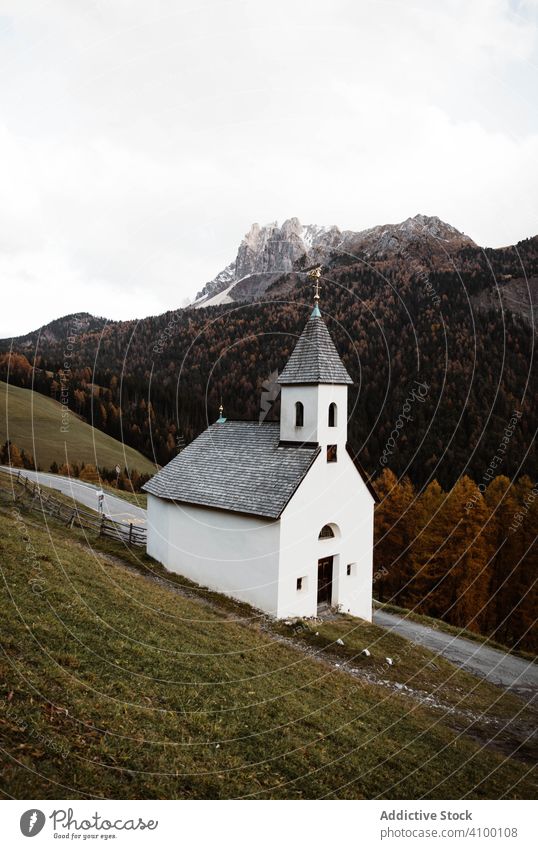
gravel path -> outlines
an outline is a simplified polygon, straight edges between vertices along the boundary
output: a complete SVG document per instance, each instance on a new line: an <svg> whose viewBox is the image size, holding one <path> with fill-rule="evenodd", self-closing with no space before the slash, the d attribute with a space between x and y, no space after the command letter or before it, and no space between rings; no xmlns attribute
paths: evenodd
<svg viewBox="0 0 538 849"><path fill-rule="evenodd" d="M456 665L477 676L506 689L524 696L527 701L538 694L538 669L537 665L518 657L498 650L481 643L454 636L445 632L420 624L398 615L378 610L374 612L374 623L422 645L444 657Z"/></svg>

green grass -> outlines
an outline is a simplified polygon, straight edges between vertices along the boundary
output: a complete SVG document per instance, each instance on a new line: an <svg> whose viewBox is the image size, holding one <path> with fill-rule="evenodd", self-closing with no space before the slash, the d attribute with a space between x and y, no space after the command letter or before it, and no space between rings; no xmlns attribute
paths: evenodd
<svg viewBox="0 0 538 849"><path fill-rule="evenodd" d="M103 484L103 489L115 496L123 499L130 503L147 510L147 494L143 492L138 492L134 493L116 488L107 484Z"/></svg>
<svg viewBox="0 0 538 849"><path fill-rule="evenodd" d="M136 450L103 433L70 412L67 419L62 419L62 405L56 401L31 390L9 385L0 380L0 441L2 445L8 437L19 448L31 453L37 465L45 471L49 470L51 464L54 460L60 465L66 462L91 464L112 469L117 464L130 470L135 469L142 473L155 473L155 465ZM60 430L66 423L67 433Z"/></svg>
<svg viewBox="0 0 538 849"><path fill-rule="evenodd" d="M375 605L380 609L390 613L394 613L409 620L457 637L461 637L476 642L481 643L504 652L513 654L522 658L533 661L537 658L532 653L502 644L491 638L482 634L452 625L441 620L392 604L375 601Z"/></svg>
<svg viewBox="0 0 538 849"><path fill-rule="evenodd" d="M2 788L16 798L274 798L460 798L535 797L529 764L485 747L483 733L493 736L506 721L532 723L522 701L438 661L422 648L410 650L407 641L348 616L313 629L271 624L249 609L169 574L147 557L102 540L90 548L80 531L70 532L23 510L17 515L5 498L0 503L0 566L3 575L0 629L4 653L0 673L0 729L6 754L2 766ZM380 664L388 651L401 658L381 677L421 689L441 687L462 708L477 715L470 733L457 733L453 712L419 704L415 699L328 665L322 657L334 651L334 636L346 632L344 651L354 654L366 641L372 649L372 662ZM319 658L299 650L302 641L319 652ZM148 578L157 575L165 585Z"/></svg>
<svg viewBox="0 0 538 849"><path fill-rule="evenodd" d="M383 681L388 688L401 686L430 697L430 701L438 703L458 711L468 711L477 716L488 715L494 702L492 714L504 722L509 722L521 706L520 701L515 695L505 693L465 671L456 667L448 661L419 644L401 637L393 632L348 615L340 615L334 619L326 621L296 621L287 626L284 622L275 623L274 627L283 635L292 634L295 640L300 640L320 653L329 654L341 661L343 666L357 670L369 678ZM362 653L365 648L371 653L368 657Z"/></svg>

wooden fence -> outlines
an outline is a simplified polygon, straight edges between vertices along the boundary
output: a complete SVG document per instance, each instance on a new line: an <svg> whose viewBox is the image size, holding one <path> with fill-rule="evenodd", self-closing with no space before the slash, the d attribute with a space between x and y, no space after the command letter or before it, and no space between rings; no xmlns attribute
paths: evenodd
<svg viewBox="0 0 538 849"><path fill-rule="evenodd" d="M20 486L18 492L11 488L9 492L14 501L24 500L25 505L29 508L51 516L69 527L78 527L131 545L140 546L146 546L146 528L134 524L114 520L109 517L81 509L76 503L72 507L48 493L43 491L39 485L25 477L19 471L16 477L12 476L12 481ZM7 489L3 485L4 495Z"/></svg>

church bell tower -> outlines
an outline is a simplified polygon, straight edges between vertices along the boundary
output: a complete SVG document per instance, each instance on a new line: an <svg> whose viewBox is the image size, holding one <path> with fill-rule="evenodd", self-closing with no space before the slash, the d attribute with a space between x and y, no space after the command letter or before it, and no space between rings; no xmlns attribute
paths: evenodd
<svg viewBox="0 0 538 849"><path fill-rule="evenodd" d="M313 310L292 354L278 380L281 387L281 405L280 438L282 443L316 443L327 451L327 462L337 462L339 456L345 449L347 438L347 387L353 382L342 362L322 317L319 307L319 284L320 268L312 272L316 279Z"/></svg>

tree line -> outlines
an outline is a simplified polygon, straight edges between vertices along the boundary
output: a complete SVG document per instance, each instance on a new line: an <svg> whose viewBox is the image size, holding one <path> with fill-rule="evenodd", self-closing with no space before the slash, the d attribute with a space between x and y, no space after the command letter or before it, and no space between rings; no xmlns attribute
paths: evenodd
<svg viewBox="0 0 538 849"><path fill-rule="evenodd" d="M388 467L375 481L375 488L381 500L375 511L374 596L381 601L395 604L492 638L504 644L534 652L538 649L536 573L538 546L538 488L527 475L514 482L502 475L496 476L483 488L465 474L446 492L435 479L422 490L416 489L407 475L399 480Z"/></svg>
<svg viewBox="0 0 538 849"><path fill-rule="evenodd" d="M79 463L59 463L53 460L48 471L54 474L75 478L98 485L102 482L106 482L120 490L138 493L150 477L148 473L141 473L134 469L129 470L125 467L118 473L113 469L83 462ZM35 462L32 454L20 448L11 440L6 440L0 448L0 465L10 466L14 468L38 471L43 471Z"/></svg>

